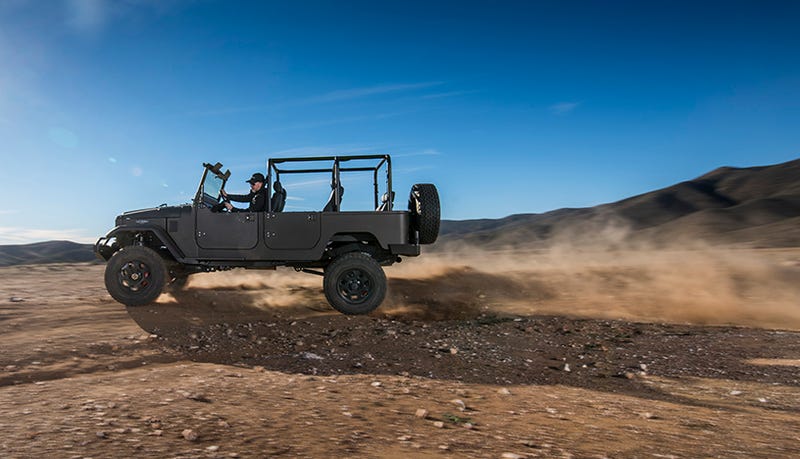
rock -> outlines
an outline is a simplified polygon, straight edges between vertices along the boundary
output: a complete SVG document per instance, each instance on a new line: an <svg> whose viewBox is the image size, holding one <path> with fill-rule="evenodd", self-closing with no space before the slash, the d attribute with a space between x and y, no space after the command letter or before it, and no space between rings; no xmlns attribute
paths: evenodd
<svg viewBox="0 0 800 459"><path fill-rule="evenodd" d="M372 387L379 387L383 384L381 382L377 381L373 382L371 384Z"/></svg>
<svg viewBox="0 0 800 459"><path fill-rule="evenodd" d="M732 390L731 392L730 390L730 395L735 396L741 395L743 392L739 390Z"/></svg>
<svg viewBox="0 0 800 459"><path fill-rule="evenodd" d="M502 388L497 391L499 395L511 395L511 392L506 388Z"/></svg>
<svg viewBox="0 0 800 459"><path fill-rule="evenodd" d="M184 429L182 433L183 438L184 438L189 441L196 441L198 438L198 433L191 429Z"/></svg>
<svg viewBox="0 0 800 459"><path fill-rule="evenodd" d="M213 446L208 446L206 449L207 451L214 452L218 451L220 448L220 447L216 445L211 445Z"/></svg>
<svg viewBox="0 0 800 459"><path fill-rule="evenodd" d="M96 433L96 437L103 439L107 438L107 436L106 432L102 431L97 431Z"/></svg>
<svg viewBox="0 0 800 459"><path fill-rule="evenodd" d="M13 296L9 298L10 303L11 302L22 302L26 301L24 299L20 297Z"/></svg>
<svg viewBox="0 0 800 459"><path fill-rule="evenodd" d="M458 349L455 347L453 347L449 349L450 354L452 354L454 355L458 353Z"/></svg>
<svg viewBox="0 0 800 459"><path fill-rule="evenodd" d="M420 408L416 410L415 415L416 417L424 419L427 418L428 414L429 414L428 410Z"/></svg>
<svg viewBox="0 0 800 459"><path fill-rule="evenodd" d="M501 455L501 458L506 459L523 459L525 456L520 455L515 453L507 452L506 452Z"/></svg>
<svg viewBox="0 0 800 459"><path fill-rule="evenodd" d="M570 365L567 363L565 363L564 366L563 371L567 372L571 372Z"/></svg>
<svg viewBox="0 0 800 459"><path fill-rule="evenodd" d="M464 411L466 410L466 406L464 402L462 400L458 399L457 399L450 400L450 403L455 405L458 406L460 411Z"/></svg>
<svg viewBox="0 0 800 459"><path fill-rule="evenodd" d="M647 365L645 364L640 364L639 367L641 370L646 372L647 370Z"/></svg>
<svg viewBox="0 0 800 459"><path fill-rule="evenodd" d="M324 358L316 354L309 352L303 352L302 351L301 356L302 357L309 360L323 360Z"/></svg>
<svg viewBox="0 0 800 459"><path fill-rule="evenodd" d="M437 421L433 423L434 426L438 428L443 428L444 426L444 422L440 421Z"/></svg>
<svg viewBox="0 0 800 459"><path fill-rule="evenodd" d="M402 441L402 442L409 441L412 437L408 435L404 435L397 437L397 440Z"/></svg>

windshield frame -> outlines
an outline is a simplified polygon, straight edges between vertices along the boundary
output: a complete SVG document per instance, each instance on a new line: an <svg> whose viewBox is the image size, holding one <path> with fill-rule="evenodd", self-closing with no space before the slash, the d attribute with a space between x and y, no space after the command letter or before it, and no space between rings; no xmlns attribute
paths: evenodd
<svg viewBox="0 0 800 459"><path fill-rule="evenodd" d="M213 165L208 163L203 163L204 169L194 201L195 205L203 205L210 207L220 202L221 192L230 176L230 172L228 169L225 173L221 173L222 163L217 163ZM216 197L206 192L207 183L214 183L206 181L210 179L219 179L221 182L219 189L216 190Z"/></svg>

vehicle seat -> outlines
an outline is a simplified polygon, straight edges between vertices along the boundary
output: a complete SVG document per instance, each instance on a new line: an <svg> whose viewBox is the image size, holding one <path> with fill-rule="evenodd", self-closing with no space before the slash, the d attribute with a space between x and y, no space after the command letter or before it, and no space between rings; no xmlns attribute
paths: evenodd
<svg viewBox="0 0 800 459"><path fill-rule="evenodd" d="M271 198L271 206L272 212L280 212L284 209L287 193L285 189L281 185L280 181L276 181L273 185L274 192Z"/></svg>
<svg viewBox="0 0 800 459"><path fill-rule="evenodd" d="M375 210L378 211L388 211L389 209L389 203L394 201L395 193L393 190L391 193L391 199L389 199L389 195L388 193L384 193L381 198L381 202L380 206Z"/></svg>
<svg viewBox="0 0 800 459"><path fill-rule="evenodd" d="M344 193L344 188L340 185L338 186L339 192L339 201L336 200L336 185L332 183L331 188L332 188L329 199L324 208L323 207L323 212L339 212L340 208L341 199Z"/></svg>

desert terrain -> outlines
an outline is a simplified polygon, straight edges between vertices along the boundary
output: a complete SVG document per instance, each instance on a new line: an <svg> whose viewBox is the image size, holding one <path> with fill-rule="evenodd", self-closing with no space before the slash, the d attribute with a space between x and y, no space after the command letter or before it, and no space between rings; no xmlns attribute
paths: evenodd
<svg viewBox="0 0 800 459"><path fill-rule="evenodd" d="M193 276L184 292L162 295L156 305L128 309L112 300L102 284L103 265L88 263L25 265L0 268L0 453L4 457L522 457L797 457L800 453L800 249L697 248L594 251L573 248L486 252L442 251L386 268L391 290L385 303L369 316L349 317L334 312L325 302L319 277L284 270L259 272L237 270Z"/></svg>

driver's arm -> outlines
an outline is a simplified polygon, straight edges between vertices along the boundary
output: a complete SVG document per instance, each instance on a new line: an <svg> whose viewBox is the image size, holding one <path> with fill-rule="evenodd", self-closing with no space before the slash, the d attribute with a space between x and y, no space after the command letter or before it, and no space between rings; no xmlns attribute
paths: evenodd
<svg viewBox="0 0 800 459"><path fill-rule="evenodd" d="M251 196L250 194L246 195L227 194L227 192L225 195L228 200L239 202L250 202Z"/></svg>

